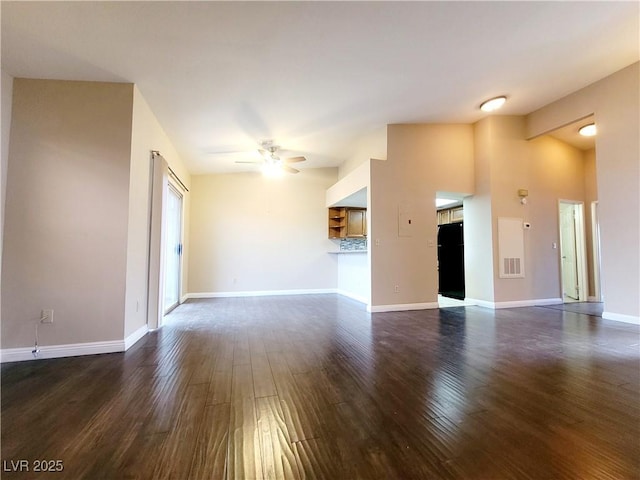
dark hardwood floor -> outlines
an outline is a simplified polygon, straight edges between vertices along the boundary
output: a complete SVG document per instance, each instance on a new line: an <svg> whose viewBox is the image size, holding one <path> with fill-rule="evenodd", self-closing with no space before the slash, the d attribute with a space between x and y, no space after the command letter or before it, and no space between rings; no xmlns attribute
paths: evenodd
<svg viewBox="0 0 640 480"><path fill-rule="evenodd" d="M117 479L379 479L640 479L640 328L581 313L537 307L491 311L477 306L368 315L361 304L335 294L302 296L192 300L173 311L163 328L149 334L126 353L8 364L2 365L2 478ZM45 474L33 472L35 460L61 460L64 471ZM18 460L28 460L29 472L9 472Z"/></svg>

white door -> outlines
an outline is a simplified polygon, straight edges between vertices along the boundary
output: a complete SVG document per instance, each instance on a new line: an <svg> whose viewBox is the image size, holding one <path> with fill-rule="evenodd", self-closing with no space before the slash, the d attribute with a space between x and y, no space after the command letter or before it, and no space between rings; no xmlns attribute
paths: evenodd
<svg viewBox="0 0 640 480"><path fill-rule="evenodd" d="M181 263L182 249L182 195L170 184L168 190L167 198L166 223L165 259L164 280L164 300L163 305L165 315L179 304L180 296Z"/></svg>
<svg viewBox="0 0 640 480"><path fill-rule="evenodd" d="M563 296L563 302L587 301L588 288L587 277L587 265L585 241L584 212L582 202L560 201L559 207L561 271Z"/></svg>

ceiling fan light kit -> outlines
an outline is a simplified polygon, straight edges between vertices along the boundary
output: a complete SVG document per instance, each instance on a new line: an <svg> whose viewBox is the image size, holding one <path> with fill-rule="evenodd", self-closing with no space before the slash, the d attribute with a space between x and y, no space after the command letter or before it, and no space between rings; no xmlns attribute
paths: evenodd
<svg viewBox="0 0 640 480"><path fill-rule="evenodd" d="M277 164L272 162L265 162L261 169L263 174L267 177L281 177L284 172L282 168Z"/></svg>
<svg viewBox="0 0 640 480"><path fill-rule="evenodd" d="M299 156L281 159L277 154L280 148L280 146L272 144L274 142L270 140L266 140L259 143L260 147L257 151L263 159L264 164L262 168L263 173L267 176L278 176L283 172L294 173L299 173L299 170L288 165L288 164L301 162L307 159L303 156ZM237 161L234 163L259 163L261 162Z"/></svg>

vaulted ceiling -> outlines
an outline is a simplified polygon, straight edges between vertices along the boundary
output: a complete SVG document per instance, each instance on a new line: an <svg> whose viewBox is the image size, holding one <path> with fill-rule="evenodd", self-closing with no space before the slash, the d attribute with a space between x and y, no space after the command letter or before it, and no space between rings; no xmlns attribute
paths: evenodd
<svg viewBox="0 0 640 480"><path fill-rule="evenodd" d="M248 167L234 161L249 158L260 140L271 139L294 154L306 155L306 167L335 166L351 156L358 139L391 123L426 122L474 122L486 115L477 108L483 100L502 93L510 97L500 114L526 114L639 60L639 2L137 2L2 2L2 70L16 77L135 82L192 173L239 171Z"/></svg>

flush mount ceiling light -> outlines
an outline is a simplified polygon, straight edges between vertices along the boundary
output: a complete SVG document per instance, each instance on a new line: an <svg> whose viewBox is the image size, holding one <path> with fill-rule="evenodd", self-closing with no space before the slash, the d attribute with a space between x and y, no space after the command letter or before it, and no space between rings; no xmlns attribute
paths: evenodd
<svg viewBox="0 0 640 480"><path fill-rule="evenodd" d="M486 101L481 104L480 107L481 110L487 112L491 112L496 110L502 107L506 101L506 96L500 96L493 98Z"/></svg>
<svg viewBox="0 0 640 480"><path fill-rule="evenodd" d="M597 131L595 123L591 123L583 126L578 131L580 135L589 137L591 136L595 136L597 132Z"/></svg>

